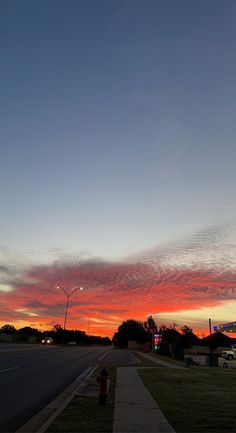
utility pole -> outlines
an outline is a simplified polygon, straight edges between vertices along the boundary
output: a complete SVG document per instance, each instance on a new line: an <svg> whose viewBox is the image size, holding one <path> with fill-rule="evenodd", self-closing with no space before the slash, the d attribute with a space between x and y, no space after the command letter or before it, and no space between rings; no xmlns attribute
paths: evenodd
<svg viewBox="0 0 236 433"><path fill-rule="evenodd" d="M209 317L209 330L210 336L212 333L212 327L211 320Z"/></svg>

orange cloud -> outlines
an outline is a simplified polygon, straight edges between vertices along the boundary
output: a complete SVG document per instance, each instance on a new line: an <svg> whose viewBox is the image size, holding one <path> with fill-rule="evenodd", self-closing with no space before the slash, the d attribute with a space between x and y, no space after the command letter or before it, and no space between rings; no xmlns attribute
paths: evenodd
<svg viewBox="0 0 236 433"><path fill-rule="evenodd" d="M28 266L24 271L12 273L2 264L2 271L8 278L10 290L0 291L0 310L3 324L7 322L33 324L38 327L51 327L56 323L63 323L65 304L66 299L64 293L56 289L57 285L70 289L77 286L83 286L84 290L76 293L71 297L67 324L69 328L76 328L86 330L92 327L92 332L102 335L112 335L123 320L130 318L142 320L151 313L173 312L196 309L206 306L213 306L236 298L236 276L235 249L232 245L228 246L221 241L216 249L215 231L204 235L205 243L199 243L199 233L196 239L189 242L149 251L142 255L118 262L112 262L100 260L75 260L57 261L50 265Z"/></svg>
<svg viewBox="0 0 236 433"><path fill-rule="evenodd" d="M163 267L155 268L151 264L135 263L110 263L89 261L84 263L41 266L34 267L21 276L21 280L14 283L12 292L2 292L0 308L2 320L13 321L18 318L47 324L62 323L65 304L65 295L56 289L57 283L64 287L69 288L82 285L85 290L74 295L70 300L69 321L69 327L86 328L86 322L95 316L104 322L104 329L113 328L126 318L143 318L151 312L168 312L202 307L208 305L215 305L221 301L235 298L236 271L226 272L212 269L205 270L183 269ZM103 322L96 324L99 333Z"/></svg>

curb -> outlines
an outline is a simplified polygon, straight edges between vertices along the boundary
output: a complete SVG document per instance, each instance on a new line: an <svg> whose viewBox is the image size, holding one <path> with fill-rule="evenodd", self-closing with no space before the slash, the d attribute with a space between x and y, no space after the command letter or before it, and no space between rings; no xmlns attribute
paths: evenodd
<svg viewBox="0 0 236 433"><path fill-rule="evenodd" d="M18 429L15 433L44 433L47 429L52 423L71 401L78 390L78 389L87 378L89 378L97 367L97 366L93 367L89 367L82 373L65 389L54 399L50 402L42 409L37 413Z"/></svg>

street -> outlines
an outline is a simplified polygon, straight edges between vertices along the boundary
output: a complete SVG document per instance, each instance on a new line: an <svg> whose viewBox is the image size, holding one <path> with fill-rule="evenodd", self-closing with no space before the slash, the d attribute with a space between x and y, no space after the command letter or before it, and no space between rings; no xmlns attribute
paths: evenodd
<svg viewBox="0 0 236 433"><path fill-rule="evenodd" d="M84 371L90 366L101 365L106 365L106 362L125 363L132 363L134 362L128 353L111 349L111 347L88 347L70 346L66 347L54 346L26 345L0 344L0 351L0 432L5 433L15 431L31 417L46 405L69 385Z"/></svg>

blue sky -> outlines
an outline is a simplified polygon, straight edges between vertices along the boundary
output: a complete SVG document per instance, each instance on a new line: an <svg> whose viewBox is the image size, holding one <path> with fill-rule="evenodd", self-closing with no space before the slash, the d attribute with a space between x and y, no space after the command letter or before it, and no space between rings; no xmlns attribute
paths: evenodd
<svg viewBox="0 0 236 433"><path fill-rule="evenodd" d="M22 0L1 3L1 159L1 196L2 244L18 249L58 247L67 250L84 250L103 256L118 256L157 244L199 229L213 220L228 220L236 210L233 201L235 174L235 68L235 3L231 1L165 1L88 1L45 1L35 2Z"/></svg>
<svg viewBox="0 0 236 433"><path fill-rule="evenodd" d="M235 42L236 38L236 7L234 1L202 0L167 0L83 1L77 0L25 1L1 1L0 10L1 93L0 104L0 121L1 248L6 256L47 263L62 255L78 254L101 257L107 260L129 256L149 249L185 239L214 226L234 225L236 213L235 198L235 172L236 94L235 80L236 72Z"/></svg>

